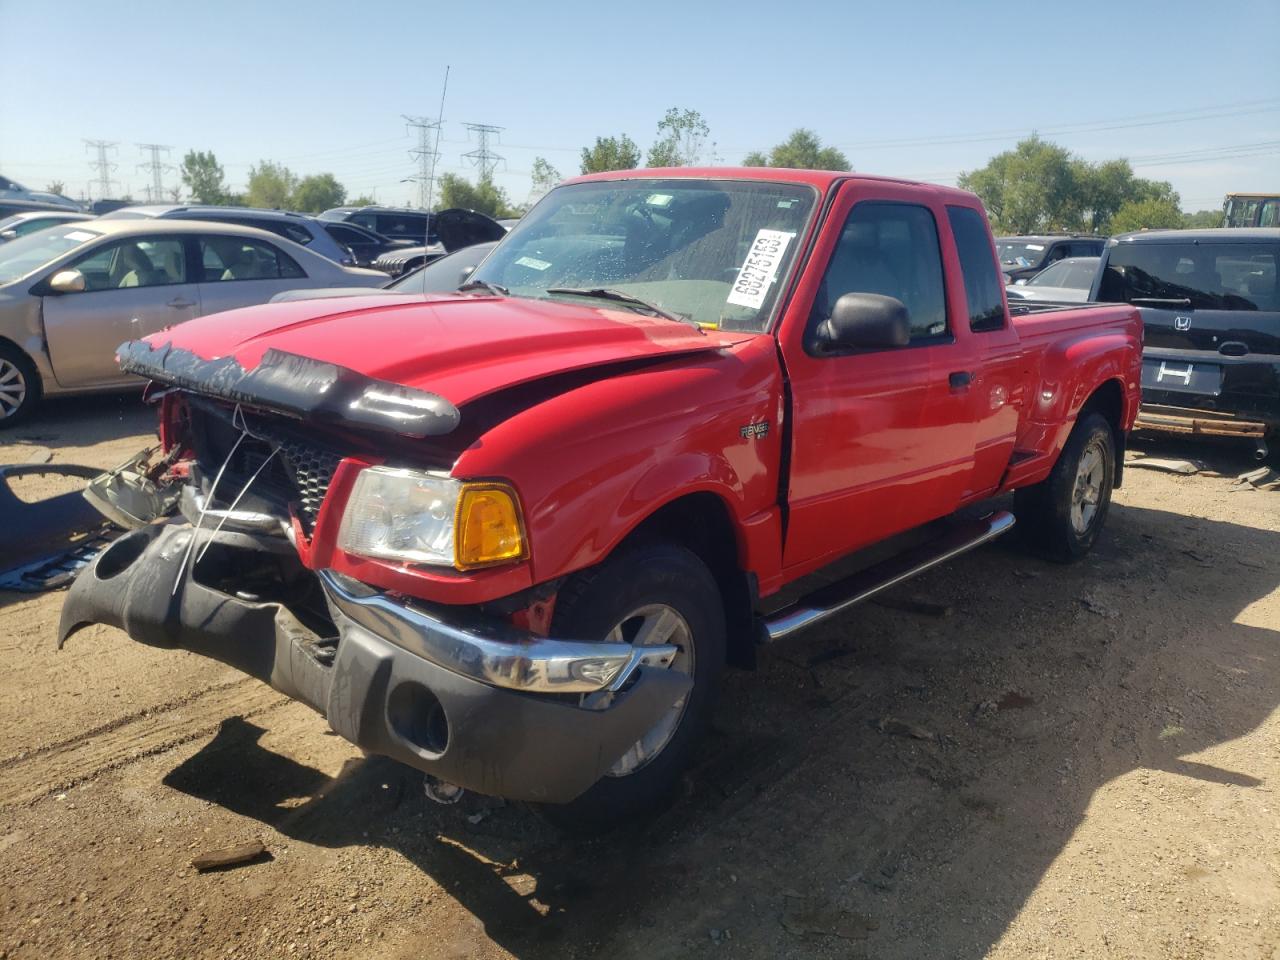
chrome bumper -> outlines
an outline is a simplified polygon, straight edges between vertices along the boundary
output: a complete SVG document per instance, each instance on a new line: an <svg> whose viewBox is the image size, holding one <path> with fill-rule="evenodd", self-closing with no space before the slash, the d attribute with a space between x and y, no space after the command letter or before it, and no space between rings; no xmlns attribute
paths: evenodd
<svg viewBox="0 0 1280 960"><path fill-rule="evenodd" d="M462 676L491 685L532 693L581 693L622 689L640 666L668 667L678 649L669 645L638 647L629 644L581 642L549 639L508 627L496 621L460 616L457 622L378 592L364 584L327 569L318 574L329 602L348 619L408 652Z"/></svg>

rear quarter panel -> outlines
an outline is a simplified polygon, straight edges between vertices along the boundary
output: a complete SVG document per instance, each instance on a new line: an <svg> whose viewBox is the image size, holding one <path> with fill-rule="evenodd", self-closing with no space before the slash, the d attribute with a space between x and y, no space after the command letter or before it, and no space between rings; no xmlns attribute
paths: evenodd
<svg viewBox="0 0 1280 960"><path fill-rule="evenodd" d="M1062 449L1083 406L1098 389L1111 380L1118 384L1122 396L1121 427L1124 432L1131 430L1139 407L1142 352L1142 324L1137 309L1123 304L1049 311L1013 318L1026 352L1026 401L1015 444L1016 461L1007 474L1002 489L1034 484L1047 476Z"/></svg>

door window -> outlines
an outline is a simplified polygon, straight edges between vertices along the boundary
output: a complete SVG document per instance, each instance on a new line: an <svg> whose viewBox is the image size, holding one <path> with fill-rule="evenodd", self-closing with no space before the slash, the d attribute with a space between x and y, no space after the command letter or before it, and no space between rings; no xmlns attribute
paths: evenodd
<svg viewBox="0 0 1280 960"><path fill-rule="evenodd" d="M199 240L203 282L247 280L303 278L307 276L297 263L285 253L266 243L235 237L203 237Z"/></svg>
<svg viewBox="0 0 1280 960"><path fill-rule="evenodd" d="M926 342L948 336L942 261L936 224L930 209L915 204L869 201L856 204L847 218L816 298L813 323L828 318L837 299L848 292L875 293L899 299L908 308L912 343Z"/></svg>
<svg viewBox="0 0 1280 960"><path fill-rule="evenodd" d="M1005 312L1002 290L1003 283L993 255L987 227L981 215L972 208L949 206L947 212L959 255L971 330L977 332L1003 329Z"/></svg>
<svg viewBox="0 0 1280 960"><path fill-rule="evenodd" d="M184 243L180 238L151 238L122 240L106 244L70 265L84 276L87 291L170 285L187 282Z"/></svg>

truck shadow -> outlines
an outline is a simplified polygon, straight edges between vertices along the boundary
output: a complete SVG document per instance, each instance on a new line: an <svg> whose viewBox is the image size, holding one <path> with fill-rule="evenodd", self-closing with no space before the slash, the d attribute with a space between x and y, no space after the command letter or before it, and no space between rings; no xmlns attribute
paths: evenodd
<svg viewBox="0 0 1280 960"><path fill-rule="evenodd" d="M336 778L261 747L262 728L237 717L165 779L167 785L256 819L297 841L333 848L378 845L399 851L483 923L485 935L518 957L684 956L731 935L736 956L809 956L817 952L888 957L982 957L1001 939L1083 821L1098 792L1127 777L1121 804L1179 802L1184 816L1227 792L1270 788L1249 765L1220 765L1203 753L1253 731L1280 703L1280 631L1259 624L1258 601L1274 593L1280 576L1280 532L1116 504L1105 540L1084 564L1056 568L1004 547L987 548L929 573L888 601L762 654L759 671L730 676L703 758L687 779L687 795L653 823L594 842L567 842L523 808L471 797L453 808L425 804L418 775L379 757L350 762ZM438 947L442 931L405 930Z"/></svg>

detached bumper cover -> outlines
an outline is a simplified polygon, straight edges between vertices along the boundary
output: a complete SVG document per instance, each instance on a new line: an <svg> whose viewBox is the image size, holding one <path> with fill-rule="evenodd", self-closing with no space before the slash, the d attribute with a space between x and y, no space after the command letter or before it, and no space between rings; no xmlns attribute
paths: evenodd
<svg viewBox="0 0 1280 960"><path fill-rule="evenodd" d="M234 666L324 714L334 731L355 744L474 791L519 800L566 803L586 790L690 688L689 676L635 664L633 683L604 710L582 709L574 697L550 696L495 686L454 671L402 646L404 622L419 628L424 652L438 649L469 635L458 627L441 627L445 636L435 636L431 618L419 611L392 629L390 621L362 615L360 623L343 608L360 616L362 597L335 595L335 580L325 586L337 639L318 637L281 604L245 601L205 585L188 574L172 593L193 528L176 524L135 530L104 551L73 585L63 606L58 645L83 626L101 622L122 628L135 640L157 647L185 649ZM388 606L379 608L383 617L396 617L394 602L378 595ZM492 645L502 641L476 636L475 640Z"/></svg>
<svg viewBox="0 0 1280 960"><path fill-rule="evenodd" d="M254 405L299 418L311 417L418 438L446 435L458 427L461 414L449 401L435 394L366 376L347 368L271 348L265 352L257 366L246 371L232 355L208 361L190 351L167 344L157 349L141 339L122 343L116 353L122 371L227 400Z"/></svg>

